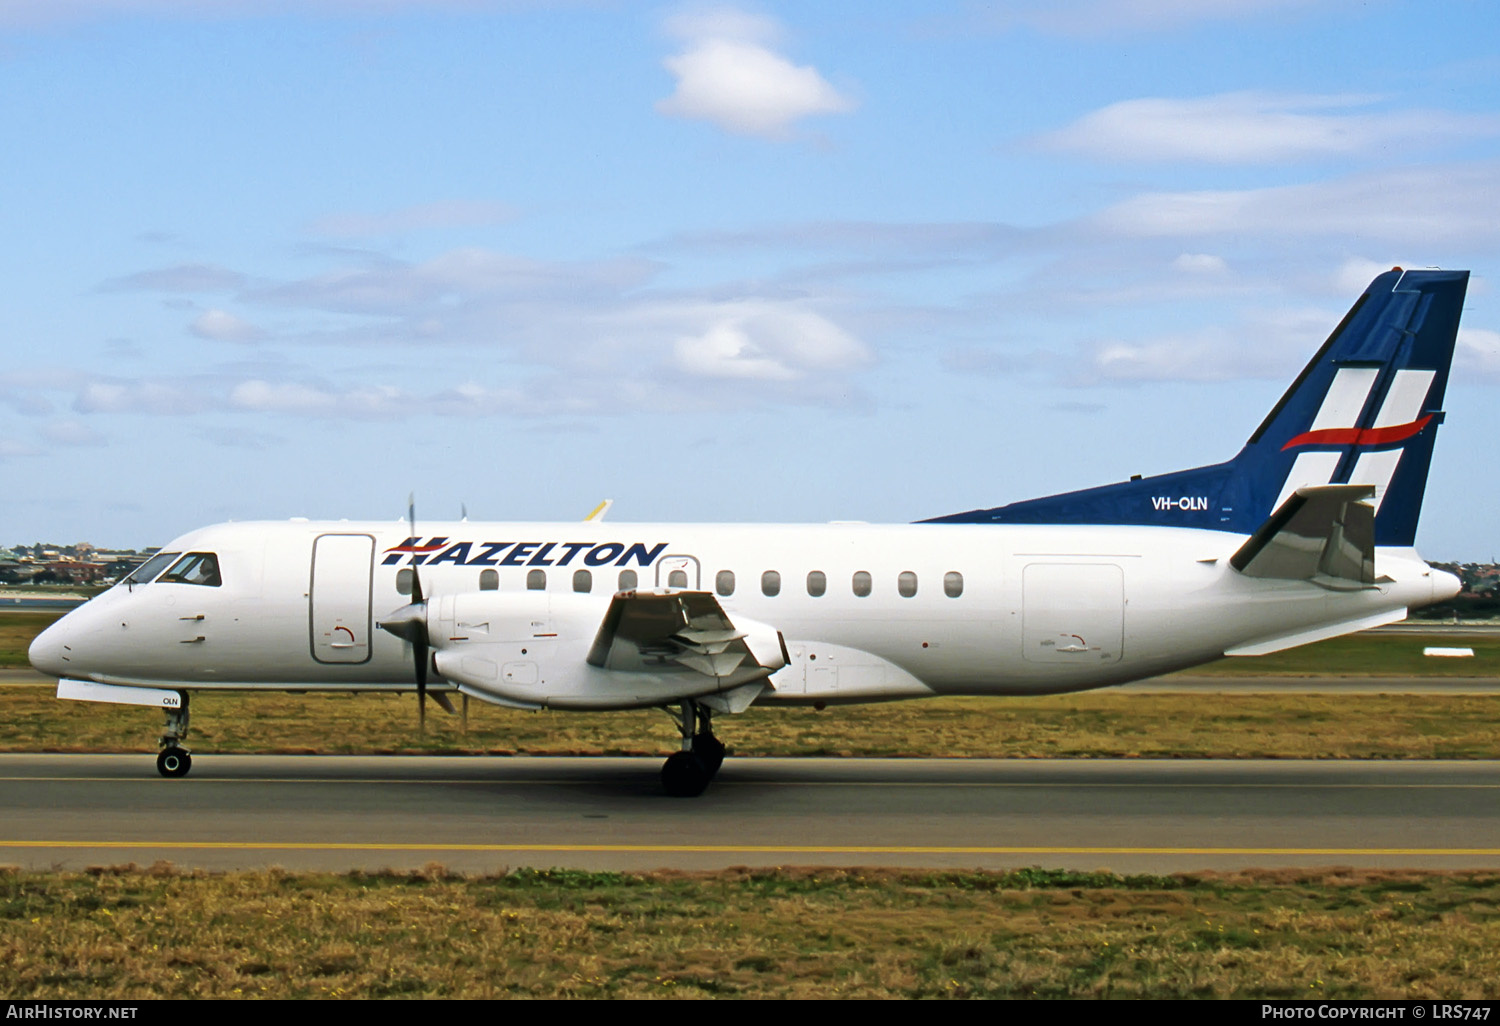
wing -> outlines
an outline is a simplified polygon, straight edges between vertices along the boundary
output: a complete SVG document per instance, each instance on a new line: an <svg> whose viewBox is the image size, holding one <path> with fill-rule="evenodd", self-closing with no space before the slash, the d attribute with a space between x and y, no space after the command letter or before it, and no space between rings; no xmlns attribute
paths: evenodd
<svg viewBox="0 0 1500 1026"><path fill-rule="evenodd" d="M737 684L767 676L790 662L780 632L747 619L735 624L712 593L694 591L640 590L615 594L586 659L591 666L612 671L657 673L678 668Z"/></svg>

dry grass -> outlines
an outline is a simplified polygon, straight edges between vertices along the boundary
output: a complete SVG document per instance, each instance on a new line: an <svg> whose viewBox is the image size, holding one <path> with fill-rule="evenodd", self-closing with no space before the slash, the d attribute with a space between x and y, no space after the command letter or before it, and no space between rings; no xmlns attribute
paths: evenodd
<svg viewBox="0 0 1500 1026"><path fill-rule="evenodd" d="M26 654L28 647L37 634L64 614L54 611L39 612L27 611L0 611L0 667L24 667L28 665Z"/></svg>
<svg viewBox="0 0 1500 1026"><path fill-rule="evenodd" d="M940 699L885 705L828 708L753 708L741 716L719 718L716 728L737 755L796 755L1000 757L1500 758L1500 704L1488 697L1455 695L1135 694L1095 692L1038 698ZM461 733L459 720L430 706L427 737L418 734L415 697L386 694L345 695L217 694L200 691L193 699L191 747L200 752L538 754L660 754L674 749L676 733L669 719L658 711L589 714L560 712L527 713L471 702L468 734ZM151 709L58 701L45 687L0 687L0 751L155 752L162 716Z"/></svg>
<svg viewBox="0 0 1500 1026"><path fill-rule="evenodd" d="M924 873L881 870L744 870L713 874L590 874L557 871L465 878L431 867L423 873L291 876L277 871L215 875L159 867L73 874L0 872L0 992L13 999L235 997L980 997L1495 998L1500 995L1500 874L1293 872L1134 878L1044 871Z"/></svg>

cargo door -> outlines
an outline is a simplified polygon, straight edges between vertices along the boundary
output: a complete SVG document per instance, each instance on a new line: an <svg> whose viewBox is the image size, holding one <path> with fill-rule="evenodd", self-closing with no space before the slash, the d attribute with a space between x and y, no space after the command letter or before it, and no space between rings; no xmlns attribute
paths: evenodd
<svg viewBox="0 0 1500 1026"><path fill-rule="evenodd" d="M1123 570L1114 564L1029 564L1023 571L1023 658L1032 662L1094 666L1120 661L1123 647Z"/></svg>

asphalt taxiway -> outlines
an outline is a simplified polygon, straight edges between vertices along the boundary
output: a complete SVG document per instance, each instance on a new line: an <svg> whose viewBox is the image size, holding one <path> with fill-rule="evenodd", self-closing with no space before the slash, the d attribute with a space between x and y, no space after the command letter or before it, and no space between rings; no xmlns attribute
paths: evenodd
<svg viewBox="0 0 1500 1026"><path fill-rule="evenodd" d="M462 757L200 756L186 779L160 779L149 755L0 755L0 863L35 868L155 863L221 869L279 866L295 870L411 868L435 862L466 872L493 872L523 865L635 870L819 864L997 868L1032 865L1139 872L1297 866L1500 868L1500 762L1413 762L1054 760L730 759L706 794L696 799L671 799L661 794L656 759Z"/></svg>

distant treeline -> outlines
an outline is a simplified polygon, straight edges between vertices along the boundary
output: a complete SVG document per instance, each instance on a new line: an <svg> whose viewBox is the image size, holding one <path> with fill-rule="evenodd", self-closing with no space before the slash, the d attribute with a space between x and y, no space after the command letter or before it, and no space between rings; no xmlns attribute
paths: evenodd
<svg viewBox="0 0 1500 1026"><path fill-rule="evenodd" d="M1424 607L1411 612L1411 618L1425 620L1471 620L1500 618L1500 596L1491 593L1483 595L1462 594L1449 601Z"/></svg>

